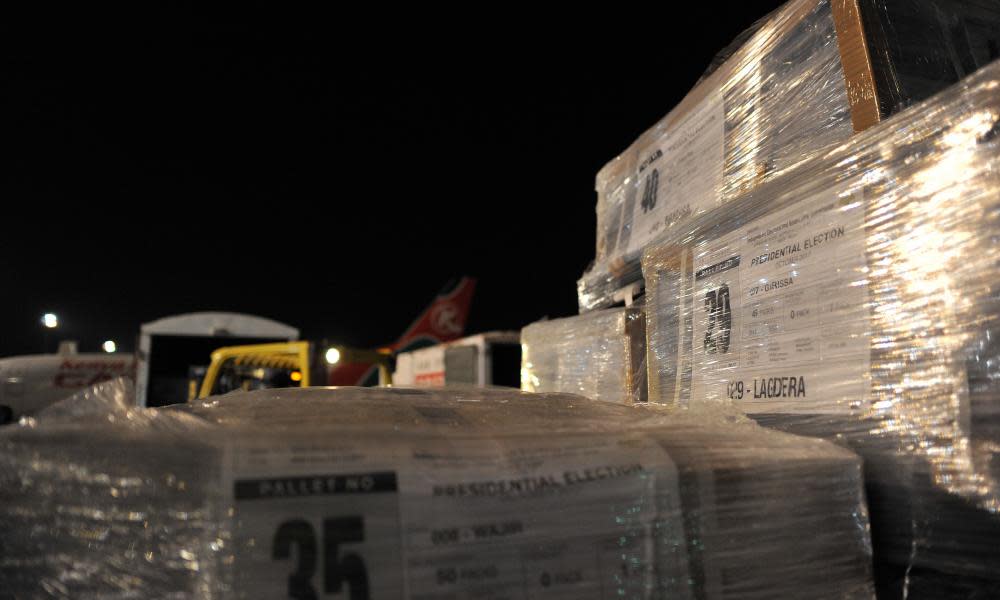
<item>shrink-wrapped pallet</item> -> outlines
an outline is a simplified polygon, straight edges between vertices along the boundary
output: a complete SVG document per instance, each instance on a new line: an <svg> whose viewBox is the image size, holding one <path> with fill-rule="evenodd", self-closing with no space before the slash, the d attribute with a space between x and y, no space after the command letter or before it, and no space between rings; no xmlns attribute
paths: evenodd
<svg viewBox="0 0 1000 600"><path fill-rule="evenodd" d="M626 407L570 395L486 390L327 389L313 388L236 393L173 409L135 409L112 403L87 413L41 418L0 432L0 525L0 598L317 598L329 595L354 598L872 598L868 529L858 456L827 442L775 432L725 414L671 414L661 407Z"/></svg>
<svg viewBox="0 0 1000 600"><path fill-rule="evenodd" d="M859 451L865 459L880 585L900 592L909 584L909 598L961 596L967 586L989 596L1000 584L1000 399L998 391L1000 288L1000 64L994 63L952 88L807 161L786 174L691 222L684 232L646 250L643 266L647 287L649 385L651 401L686 405L733 404L763 423L799 433L833 438Z"/></svg>
<svg viewBox="0 0 1000 600"><path fill-rule="evenodd" d="M796 165L802 158L867 128L916 101L923 100L997 57L1000 40L1000 7L994 2L929 0L793 0L766 17L724 54L727 58L699 82L676 107L597 174L597 242L595 262L578 282L580 312L612 305L617 290L631 284L641 284L640 256L647 244L687 231L692 219L736 198Z"/></svg>

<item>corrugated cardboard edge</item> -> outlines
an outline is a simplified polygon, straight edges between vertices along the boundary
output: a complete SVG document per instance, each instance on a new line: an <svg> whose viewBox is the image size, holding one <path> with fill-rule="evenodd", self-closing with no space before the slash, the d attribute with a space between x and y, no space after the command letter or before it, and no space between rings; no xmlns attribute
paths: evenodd
<svg viewBox="0 0 1000 600"><path fill-rule="evenodd" d="M689 362L686 358L684 343L688 338L685 333L689 328L690 311L685 309L684 304L691 302L690 292L685 289L692 276L692 252L687 246L670 244L647 248L643 260L644 276L648 279L669 277L677 281L679 290L677 311L678 317L677 345L674 349L675 373L673 380L665 381L657 370L658 365L651 359L654 344L651 338L655 330L663 326L660 322L655 289L647 288L647 302L645 316L646 325L645 340L646 345L647 391L648 402L678 406L685 406L684 390L685 378L689 378ZM652 269L657 272L653 277Z"/></svg>
<svg viewBox="0 0 1000 600"><path fill-rule="evenodd" d="M879 101L874 78L874 73L857 0L832 0L831 5L835 29L837 33L838 44L847 90L853 128L855 132L860 132L880 122Z"/></svg>
<svg viewBox="0 0 1000 600"><path fill-rule="evenodd" d="M646 316L644 308L626 308L625 315L626 362L628 367L627 380L628 404L645 404L648 400L646 358Z"/></svg>

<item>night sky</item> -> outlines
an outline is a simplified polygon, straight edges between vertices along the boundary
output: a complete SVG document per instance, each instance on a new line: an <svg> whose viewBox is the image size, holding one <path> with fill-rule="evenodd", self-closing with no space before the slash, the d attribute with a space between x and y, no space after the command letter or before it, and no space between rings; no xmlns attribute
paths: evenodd
<svg viewBox="0 0 1000 600"><path fill-rule="evenodd" d="M779 2L706 3L696 10L632 14L623 6L561 18L503 9L505 13L419 15L439 24L427 27L381 4L362 17L287 12L286 6L213 13L144 8L142 13L87 14L16 47L4 64L3 135L10 154L3 177L0 254L0 356L40 352L43 344L41 314L55 311L63 321L57 337L77 339L82 351L97 351L102 339L115 339L120 349L133 350L140 323L196 309L255 313L300 327L305 336L365 346L393 341L451 277L467 274L480 279L467 332L518 328L538 318L576 313L576 281L594 255L595 172L680 101L721 48Z"/></svg>

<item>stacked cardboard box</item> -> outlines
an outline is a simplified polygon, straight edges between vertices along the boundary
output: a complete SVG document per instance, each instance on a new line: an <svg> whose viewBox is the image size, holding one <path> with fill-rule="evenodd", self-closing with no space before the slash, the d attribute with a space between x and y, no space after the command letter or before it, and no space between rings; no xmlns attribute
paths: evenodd
<svg viewBox="0 0 1000 600"><path fill-rule="evenodd" d="M489 390L273 390L219 397L176 409L150 410L132 407L119 384L109 384L0 434L0 598L476 597L667 598L872 598L872 537L877 583L883 597L936 598L1000 596L1000 402L997 395L1000 184L1000 65L993 65L925 104L903 110L995 57L1000 9L990 3L925 0L793 0L760 23L677 107L598 174L598 257L578 284L581 315L525 327L522 387L545 394ZM609 309L619 288L646 278L646 306ZM733 412L736 407L770 428L763 428ZM862 480L875 517L869 523Z"/></svg>
<svg viewBox="0 0 1000 600"><path fill-rule="evenodd" d="M0 598L298 598L334 594L355 598L425 598L538 596L568 598L872 598L868 528L857 456L828 442L788 435L717 415L670 415L666 409L626 407L567 395L486 390L310 389L232 393L178 409L134 409L111 403L85 414L55 416L0 432L0 544Z"/></svg>
<svg viewBox="0 0 1000 600"><path fill-rule="evenodd" d="M638 307L601 310L574 317L536 322L524 328L521 335L522 349L522 390L536 392L562 392L579 394L592 399L629 404L646 402L646 331L644 310Z"/></svg>
<svg viewBox="0 0 1000 600"><path fill-rule="evenodd" d="M996 57L1000 36L1000 8L993 2L932 0L793 0L765 19L713 72L702 79L679 105L597 174L597 243L595 263L577 282L581 312L612 305L616 289L641 281L640 256L646 245L686 230L691 220L724 204L795 166L802 158L867 128L915 101L925 99Z"/></svg>
<svg viewBox="0 0 1000 600"><path fill-rule="evenodd" d="M926 102L909 109L709 213L691 220L683 232L647 249L642 263L647 285L650 400L682 405L733 404L765 424L794 432L831 438L854 448L865 458L880 588L887 598L906 591L908 598L963 597L971 589L985 598L1000 589L1000 444L997 341L1000 330L1000 247L997 243L1000 212L1000 63L994 63Z"/></svg>
<svg viewBox="0 0 1000 600"><path fill-rule="evenodd" d="M648 296L648 399L688 407L731 403L772 427L841 441L864 455L881 592L889 598L994 593L1000 580L993 566L1000 564L997 473L1000 412L995 396L996 335L990 332L995 291L987 276L993 266L990 196L997 187L989 153L996 153L992 78L987 74L909 112L906 107L935 95L996 58L1000 34L1000 5L973 1L897 0L792 0L726 49L684 101L597 174L597 259L577 284L581 317L526 327L523 389L570 389L595 397L631 398L621 352L585 318L610 319L605 309L643 289Z"/></svg>

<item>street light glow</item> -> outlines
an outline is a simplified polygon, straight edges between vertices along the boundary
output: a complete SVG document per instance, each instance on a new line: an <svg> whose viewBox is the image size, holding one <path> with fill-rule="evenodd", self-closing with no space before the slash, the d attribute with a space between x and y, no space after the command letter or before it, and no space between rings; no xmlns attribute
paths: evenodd
<svg viewBox="0 0 1000 600"><path fill-rule="evenodd" d="M45 328L53 329L58 326L58 320L57 316L53 313L45 313L42 318L42 322Z"/></svg>
<svg viewBox="0 0 1000 600"><path fill-rule="evenodd" d="M112 340L108 340L102 343L102 349L107 353L116 353L116 343Z"/></svg>
<svg viewBox="0 0 1000 600"><path fill-rule="evenodd" d="M331 347L327 350L325 354L325 358L328 364L332 365L336 364L340 361L341 355L340 351L336 348Z"/></svg>

